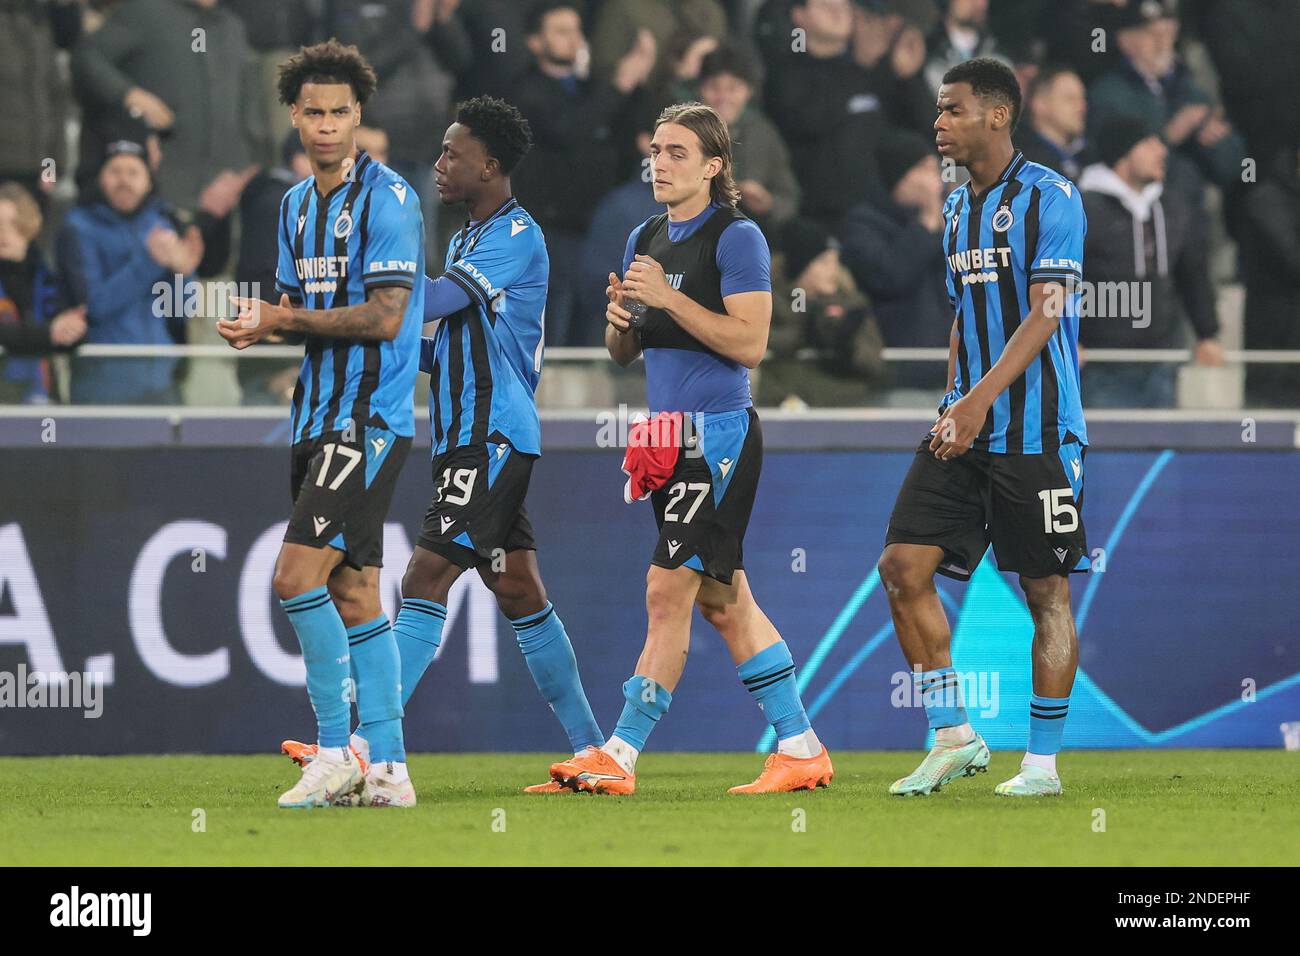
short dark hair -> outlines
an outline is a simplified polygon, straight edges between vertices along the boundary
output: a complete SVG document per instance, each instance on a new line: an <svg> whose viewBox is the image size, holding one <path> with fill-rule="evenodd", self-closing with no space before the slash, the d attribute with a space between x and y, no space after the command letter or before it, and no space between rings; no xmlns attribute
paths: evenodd
<svg viewBox="0 0 1300 956"><path fill-rule="evenodd" d="M1069 65L1058 63L1044 65L1028 82L1024 97L1025 102L1031 102L1039 95L1049 90L1058 78L1066 74L1077 75L1077 71Z"/></svg>
<svg viewBox="0 0 1300 956"><path fill-rule="evenodd" d="M302 48L279 66L278 89L280 102L288 106L296 102L305 83L349 84L358 103L364 105L377 89L379 78L356 46L343 44L332 38L324 42Z"/></svg>
<svg viewBox="0 0 1300 956"><path fill-rule="evenodd" d="M552 13L561 10L570 9L582 15L575 0L539 0L528 9L525 25L527 36L535 35L541 32L546 17Z"/></svg>
<svg viewBox="0 0 1300 956"><path fill-rule="evenodd" d="M739 47L725 44L716 48L702 59L697 82L702 83L712 77L725 74L737 77L752 87L756 85L756 72L751 58Z"/></svg>
<svg viewBox="0 0 1300 956"><path fill-rule="evenodd" d="M468 128L471 134L485 145L488 155L497 160L504 175L509 175L532 146L531 130L528 122L516 107L500 99L489 96L478 96L458 104L456 108L456 122Z"/></svg>
<svg viewBox="0 0 1300 956"><path fill-rule="evenodd" d="M1019 82L1013 70L1004 63L990 57L978 57L963 62L949 69L942 77L942 84L968 83L971 87L973 94L982 99L990 99L1007 105L1011 111L1011 124L1009 132L1013 132L1020 118L1022 103L1022 96Z"/></svg>

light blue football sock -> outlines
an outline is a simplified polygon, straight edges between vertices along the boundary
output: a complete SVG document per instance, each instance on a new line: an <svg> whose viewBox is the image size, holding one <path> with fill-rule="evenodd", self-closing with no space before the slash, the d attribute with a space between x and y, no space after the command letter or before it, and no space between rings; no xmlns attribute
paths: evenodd
<svg viewBox="0 0 1300 956"><path fill-rule="evenodd" d="M318 723L318 745L322 747L342 747L347 746L352 696L351 690L347 631L326 586L322 586L281 602L297 635L307 673L307 689Z"/></svg>
<svg viewBox="0 0 1300 956"><path fill-rule="evenodd" d="M959 726L969 721L962 699L959 677L952 665L941 668L923 672L915 677L930 729L935 730L947 727Z"/></svg>
<svg viewBox="0 0 1300 956"><path fill-rule="evenodd" d="M562 724L573 750L576 754L588 746L599 747L605 740L597 724L581 683L575 655L563 624L549 601L542 610L511 621L525 661L540 692Z"/></svg>
<svg viewBox="0 0 1300 956"><path fill-rule="evenodd" d="M440 644L447 611L443 605L432 601L409 597L404 599L392 628L400 660L401 704L405 706L436 653Z"/></svg>
<svg viewBox="0 0 1300 956"><path fill-rule="evenodd" d="M370 762L405 761L400 680L401 665L397 646L387 616L381 615L374 620L347 630L359 721L357 733L370 744Z"/></svg>
<svg viewBox="0 0 1300 956"><path fill-rule="evenodd" d="M775 732L778 741L803 734L811 725L801 701L795 675L795 665L787 645L782 639L737 666L737 674L758 705Z"/></svg>
<svg viewBox="0 0 1300 956"><path fill-rule="evenodd" d="M1030 702L1030 711L1028 752L1041 755L1054 755L1061 750L1065 723L1068 712L1069 697L1053 698L1032 694Z"/></svg>
<svg viewBox="0 0 1300 956"><path fill-rule="evenodd" d="M644 749L648 737L656 724L668 710L672 698L672 694L651 678L636 674L623 685L625 704L613 734L626 742L639 751Z"/></svg>

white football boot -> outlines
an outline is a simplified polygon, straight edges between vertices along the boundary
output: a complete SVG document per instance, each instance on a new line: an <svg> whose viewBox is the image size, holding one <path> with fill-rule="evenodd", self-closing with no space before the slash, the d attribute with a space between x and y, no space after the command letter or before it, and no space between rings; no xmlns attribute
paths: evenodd
<svg viewBox="0 0 1300 956"><path fill-rule="evenodd" d="M385 762L371 765L364 777L364 783L360 788L351 793L343 795L334 802L336 806L395 807L400 808L414 807L417 802L415 790L409 776L399 780L395 776L392 762Z"/></svg>
<svg viewBox="0 0 1300 956"><path fill-rule="evenodd" d="M278 803L279 808L308 808L330 806L340 798L357 790L361 787L365 779L358 763L349 750L344 747L342 760L318 755L304 767L301 778L295 786L280 796Z"/></svg>

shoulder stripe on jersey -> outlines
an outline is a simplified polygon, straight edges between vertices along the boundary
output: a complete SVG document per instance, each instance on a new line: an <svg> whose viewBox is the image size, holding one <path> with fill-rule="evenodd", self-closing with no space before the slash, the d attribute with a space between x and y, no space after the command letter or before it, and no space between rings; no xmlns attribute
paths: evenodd
<svg viewBox="0 0 1300 956"><path fill-rule="evenodd" d="M1016 283L1014 261L1002 266L1000 257L996 270L998 277L999 308L1003 334L1003 350L1021 323L1023 312ZM1009 413L1006 435L1006 452L1012 454L1023 454L1026 401L1027 373L1022 373L1013 380L1008 389ZM1024 185L1019 179L1011 179L1002 190L998 205L999 209L1009 209ZM1013 247L1011 231L1015 228L1013 224L1003 235L1008 248Z"/></svg>
<svg viewBox="0 0 1300 956"><path fill-rule="evenodd" d="M474 315L466 318L469 333L471 360L475 388L474 401L474 415L470 438L470 444L480 444L486 442L493 391L493 379L485 333L480 316Z"/></svg>

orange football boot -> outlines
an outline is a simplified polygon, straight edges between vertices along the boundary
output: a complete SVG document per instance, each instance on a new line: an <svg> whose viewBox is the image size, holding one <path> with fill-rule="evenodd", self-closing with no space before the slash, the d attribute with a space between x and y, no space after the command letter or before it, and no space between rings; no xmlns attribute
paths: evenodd
<svg viewBox="0 0 1300 956"><path fill-rule="evenodd" d="M730 788L728 793L779 793L828 786L833 778L834 772L828 751L823 747L822 752L811 758L796 758L779 752L770 754L765 762L763 771L753 783Z"/></svg>
<svg viewBox="0 0 1300 956"><path fill-rule="evenodd" d="M575 791L570 788L563 785L554 780L549 780L544 783L525 787L521 792L531 794L570 793Z"/></svg>
<svg viewBox="0 0 1300 956"><path fill-rule="evenodd" d="M630 774L608 753L601 749L589 748L583 754L552 765L550 772L552 780L572 790L603 794L629 795L635 792L635 774Z"/></svg>
<svg viewBox="0 0 1300 956"><path fill-rule="evenodd" d="M318 751L318 745L314 743L305 743L293 740L284 740L281 746L281 751L288 756L297 765L304 767L314 759ZM364 760L355 748L349 747L353 756L357 761L362 774L367 772L369 765L368 761Z"/></svg>

